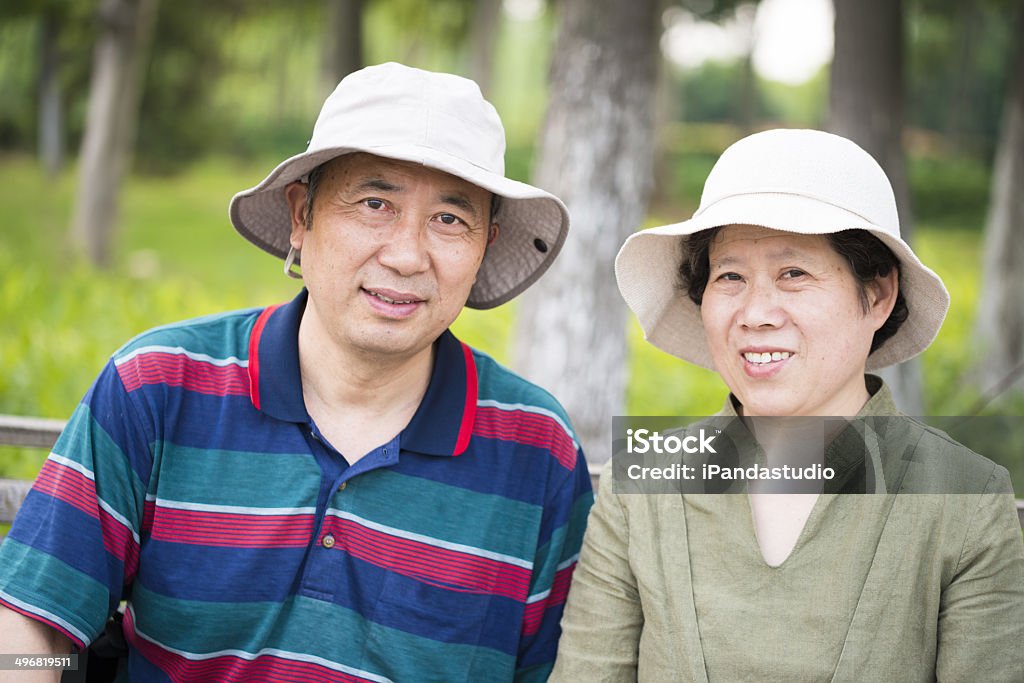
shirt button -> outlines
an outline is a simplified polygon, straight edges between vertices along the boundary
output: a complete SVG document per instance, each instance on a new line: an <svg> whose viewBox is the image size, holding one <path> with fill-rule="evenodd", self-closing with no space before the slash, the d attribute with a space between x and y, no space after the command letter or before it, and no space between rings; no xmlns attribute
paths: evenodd
<svg viewBox="0 0 1024 683"><path fill-rule="evenodd" d="M338 490L339 492L344 491L347 486L347 482L342 482L338 488Z"/></svg>
<svg viewBox="0 0 1024 683"><path fill-rule="evenodd" d="M335 539L332 534L328 534L323 537L321 542L322 546L328 549L332 548L335 544Z"/></svg>

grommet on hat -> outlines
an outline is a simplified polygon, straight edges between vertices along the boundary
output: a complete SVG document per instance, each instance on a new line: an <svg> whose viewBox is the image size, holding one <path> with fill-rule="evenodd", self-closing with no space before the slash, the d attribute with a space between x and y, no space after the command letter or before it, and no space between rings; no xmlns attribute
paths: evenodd
<svg viewBox="0 0 1024 683"><path fill-rule="evenodd" d="M684 222L644 230L631 235L620 249L614 266L620 293L639 320L647 340L668 353L708 369L715 369L707 344L700 311L681 288L679 270L686 253L686 237L706 229L745 223L800 234L827 234L855 228L868 231L890 248L901 263L899 284L910 313L895 335L867 358L866 369L870 371L907 360L925 350L936 337L949 306L949 294L939 277L922 263L901 236L894 193L885 172L868 153L848 139L817 130L768 130L743 138L725 150L708 175L697 212Z"/></svg>
<svg viewBox="0 0 1024 683"><path fill-rule="evenodd" d="M258 185L235 195L229 206L230 220L241 235L260 248L283 259L289 254L290 216L283 188L335 157L356 152L420 164L458 177L502 197L495 220L501 226L500 236L488 248L466 305L478 309L495 307L519 295L547 270L565 242L569 225L568 210L558 198L538 188L504 177L505 133L497 113L473 81L455 75L431 72L388 62L357 71L344 78L325 102L305 151L282 162ZM294 263L299 264L302 256L295 254Z"/></svg>

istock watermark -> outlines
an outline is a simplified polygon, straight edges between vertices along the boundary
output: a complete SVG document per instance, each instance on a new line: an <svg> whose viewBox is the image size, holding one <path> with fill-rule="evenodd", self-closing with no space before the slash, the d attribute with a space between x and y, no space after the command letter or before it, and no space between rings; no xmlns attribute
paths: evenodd
<svg viewBox="0 0 1024 683"><path fill-rule="evenodd" d="M612 461L613 486L617 493L659 494L664 493L825 493L854 494L961 493L977 489L977 482L965 482L961 460L979 453L1008 469L1017 491L1024 491L1024 417L1010 416L908 418L904 416L775 418L622 416L613 418Z"/></svg>

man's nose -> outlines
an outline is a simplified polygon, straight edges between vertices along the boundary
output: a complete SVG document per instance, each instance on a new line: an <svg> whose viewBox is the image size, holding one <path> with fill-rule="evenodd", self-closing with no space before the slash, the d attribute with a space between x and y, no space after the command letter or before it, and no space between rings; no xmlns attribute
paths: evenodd
<svg viewBox="0 0 1024 683"><path fill-rule="evenodd" d="M419 216L417 212L404 212L396 218L378 251L377 258L382 265L395 271L401 275L408 276L425 271L429 266L429 257L427 251L425 225L426 219Z"/></svg>
<svg viewBox="0 0 1024 683"><path fill-rule="evenodd" d="M786 322L786 312L777 288L771 283L762 282L758 280L751 280L742 295L740 309L737 322L742 326L749 329L780 327Z"/></svg>

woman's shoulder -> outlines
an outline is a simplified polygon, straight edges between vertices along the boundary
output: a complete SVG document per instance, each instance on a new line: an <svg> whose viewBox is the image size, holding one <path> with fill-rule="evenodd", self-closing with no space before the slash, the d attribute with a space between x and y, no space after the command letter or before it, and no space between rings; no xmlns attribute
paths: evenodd
<svg viewBox="0 0 1024 683"><path fill-rule="evenodd" d="M1012 493L1008 471L988 457L978 453L954 439L945 431L910 417L899 416L900 430L904 432L903 437L889 442L896 445L895 452L888 453L890 457L898 457L906 462L906 471L899 492L916 493Z"/></svg>

